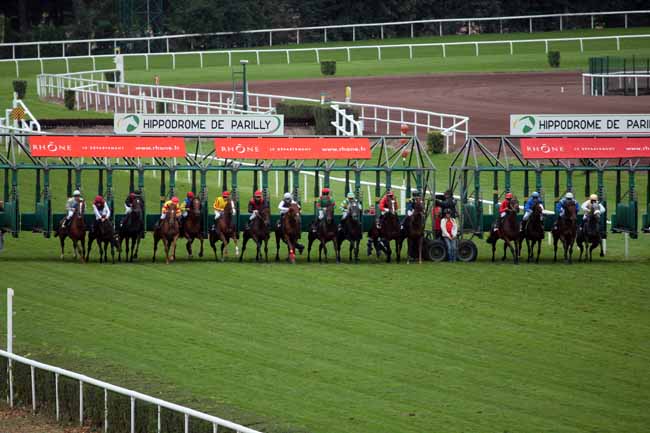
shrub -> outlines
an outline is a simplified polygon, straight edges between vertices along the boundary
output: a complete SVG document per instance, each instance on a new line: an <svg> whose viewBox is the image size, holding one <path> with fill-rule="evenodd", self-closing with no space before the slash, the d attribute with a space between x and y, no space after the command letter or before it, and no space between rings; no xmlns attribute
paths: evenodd
<svg viewBox="0 0 650 433"><path fill-rule="evenodd" d="M114 84L109 84L109 87L114 88L115 86L115 82L119 81L120 77L120 71L108 71L104 73L105 79L105 81L111 82Z"/></svg>
<svg viewBox="0 0 650 433"><path fill-rule="evenodd" d="M323 75L332 76L336 74L336 61L332 60L329 60L325 61L321 61L320 65L321 69L321 72Z"/></svg>
<svg viewBox="0 0 650 433"><path fill-rule="evenodd" d="M156 113L159 114L165 114L165 103L161 101L157 101L156 104Z"/></svg>
<svg viewBox="0 0 650 433"><path fill-rule="evenodd" d="M548 54L548 62L550 66L554 68L558 68L560 65L560 52L558 51L549 51Z"/></svg>
<svg viewBox="0 0 650 433"><path fill-rule="evenodd" d="M443 152L444 148L444 137L441 132L437 131L431 131L427 133L427 147L428 151L434 154L439 154Z"/></svg>
<svg viewBox="0 0 650 433"><path fill-rule="evenodd" d="M75 91L71 90L65 90L64 97L64 105L70 110L74 110L76 101L75 100Z"/></svg>
<svg viewBox="0 0 650 433"><path fill-rule="evenodd" d="M13 89L17 94L18 99L24 99L24 98L26 94L27 85L27 81L23 80L14 80L12 84L13 84Z"/></svg>

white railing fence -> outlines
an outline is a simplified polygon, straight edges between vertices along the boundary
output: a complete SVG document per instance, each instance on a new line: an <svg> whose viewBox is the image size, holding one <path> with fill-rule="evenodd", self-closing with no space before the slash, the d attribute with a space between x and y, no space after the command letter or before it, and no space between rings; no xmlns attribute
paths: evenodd
<svg viewBox="0 0 650 433"><path fill-rule="evenodd" d="M8 392L7 399L12 407L14 403L14 370L16 362L30 367L30 399L33 412L37 410L39 399L39 394L44 395L52 390L37 389L35 377L38 369L54 374L55 411L57 422L60 418L62 404L68 406L71 402L63 402L59 384L61 376L78 382L79 424L83 425L86 419L84 404L84 385L90 385L104 390L103 422L104 432L108 430L109 416L109 392L130 398L130 432L134 433L136 429L136 402L140 401L153 405L157 408L157 432L161 433L161 408L182 414L184 419L184 433L190 433L190 420L194 418L212 424L214 433L218 432L219 427L227 428L239 433L261 433L258 431L230 421L144 394L121 387L80 374L39 362L0 349L0 356L6 358L8 366L7 373Z"/></svg>
<svg viewBox="0 0 650 433"><path fill-rule="evenodd" d="M650 91L650 73L628 73L617 72L608 74L582 73L582 96L586 95L587 82L589 87L591 96L606 96L608 93L620 95L623 89L630 89L630 93L634 93L634 96L639 96L640 89L644 92ZM609 87L611 82L618 84L617 88L619 92L612 92Z"/></svg>
<svg viewBox="0 0 650 433"><path fill-rule="evenodd" d="M444 26L454 29L453 34L461 30L458 26L463 26L466 34L470 35L475 31L481 31L481 26L497 28L499 33L507 32L509 23L515 23L530 33L534 31L536 23L544 30L552 28L562 31L575 25L566 25L570 20L589 19L589 23L585 27L595 28L600 20L607 18L622 18L623 22L617 24L628 28L628 17L642 17L650 14L650 10L633 10L625 11L589 12L490 17L469 17L438 19L430 19L376 23L368 23L282 28L246 30L239 32L220 32L157 36L145 36L121 38L88 39L0 43L0 58L7 59L28 58L43 59L43 51L55 51L61 54L60 58L98 54L113 52L118 47L129 53L151 54L157 50L168 53L175 51L170 45L170 41L178 45L191 46L217 42L222 46L234 37L237 38L268 34L268 39L262 38L272 47L275 34L285 35L284 42L327 42L332 39L332 32L338 32L334 39L348 38L356 42L358 34L363 32L382 39L391 31L412 38L422 35L444 34ZM322 33L322 38L306 38L315 33ZM31 54L20 56L20 48ZM550 26L546 21L558 23ZM328 30L331 36L328 40Z"/></svg>
<svg viewBox="0 0 650 433"><path fill-rule="evenodd" d="M635 34L633 35L620 35L579 37L500 40L432 43L335 46L327 47L272 49L252 49L193 51L166 53L121 54L133 64L138 63L140 57L145 69L149 71L153 58L167 57L167 63L164 67L175 71L178 66L177 57L183 57L183 67L201 68L220 66L232 66L243 58L247 59L254 65L285 63L285 64L318 62L322 59L336 57L340 61L373 60L382 61L385 57L386 50L391 50L391 58L416 59L438 55L446 59L451 48L470 47L474 56L481 56L481 47L503 47L503 54L516 55L516 46L527 45L539 45L547 54L554 44L572 42L578 44L574 47L582 53L585 51L585 44L597 41L611 41L616 43L611 48L620 51L622 40L647 39L650 45L650 34ZM64 61L66 74L71 74L70 60L92 60L92 70L99 59L114 59L114 54L102 55L74 57L51 57L35 59L0 59L0 65L4 62L14 62L17 78L21 73L21 63L38 62L41 73L45 73L47 63ZM431 48L439 49L438 53L431 53ZM401 50L397 56L394 50ZM162 62L157 62L158 68Z"/></svg>
<svg viewBox="0 0 650 433"><path fill-rule="evenodd" d="M340 108L338 104L333 104L329 107L335 112L335 120L330 123L335 128L337 136L348 136L363 135L363 120L355 120L353 113L347 114L345 108Z"/></svg>
<svg viewBox="0 0 650 433"><path fill-rule="evenodd" d="M116 83L108 81L84 78L82 73L72 74L42 74L37 77L37 92L39 97L63 99L67 90L75 91L76 109L110 112L172 113L195 114L228 114L245 112L242 105L235 101L243 101L242 92L237 91L126 83ZM469 118L466 116L393 106L349 102L332 101L332 104L356 109L361 114L357 121L363 121L364 132L376 135L389 135L398 131L401 125L408 125L415 135L421 136L430 131L440 131L445 137L447 148L452 144L456 144L459 138L463 143L469 133ZM319 99L284 96L248 92L248 112L272 113L279 102L286 101L320 103Z"/></svg>

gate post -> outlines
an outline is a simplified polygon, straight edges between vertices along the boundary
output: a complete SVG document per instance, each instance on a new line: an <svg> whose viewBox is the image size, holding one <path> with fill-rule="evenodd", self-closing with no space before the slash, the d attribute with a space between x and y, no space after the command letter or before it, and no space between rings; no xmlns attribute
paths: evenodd
<svg viewBox="0 0 650 433"><path fill-rule="evenodd" d="M600 169L597 172L597 193L599 197L599 200L605 208L605 213L604 217L600 221L600 230L604 239L607 235L607 216L609 212L608 210L604 187L604 171Z"/></svg>
<svg viewBox="0 0 650 433"><path fill-rule="evenodd" d="M166 170L162 169L164 170L161 170L160 185L160 197L159 195L160 200L159 209L161 209L164 204L166 200L166 193L167 195L166 186Z"/></svg>
<svg viewBox="0 0 650 433"><path fill-rule="evenodd" d="M144 188L145 183L144 172L144 168L139 166L138 171L138 189L139 193L144 205L143 208L143 218L145 225L145 233L146 231L146 223L147 217L146 204L146 200Z"/></svg>
<svg viewBox="0 0 650 433"><path fill-rule="evenodd" d="M20 206L18 188L18 169L14 167L12 170L12 176L11 197L14 202L15 208L14 214L12 219L14 223L13 226L12 237L17 238L21 229L21 221Z"/></svg>
<svg viewBox="0 0 650 433"><path fill-rule="evenodd" d="M235 208L235 223L236 231L239 232L239 218L240 216L239 211L238 184L237 179L238 181L237 173L238 175L238 167L233 166L231 173L231 188L230 192L231 194L231 198L234 202Z"/></svg>
<svg viewBox="0 0 650 433"><path fill-rule="evenodd" d="M169 190L167 198L170 198L176 195L175 186L176 175L176 171L175 167L172 167L169 171Z"/></svg>
<svg viewBox="0 0 650 433"><path fill-rule="evenodd" d="M524 193L524 198L526 198L530 195L529 186L529 172L527 169L524 173L524 188L523 195Z"/></svg>
<svg viewBox="0 0 650 433"><path fill-rule="evenodd" d="M208 199L207 178L207 174L206 170L203 166L200 171L200 191L201 209L202 232L204 237L208 237Z"/></svg>
<svg viewBox="0 0 650 433"><path fill-rule="evenodd" d="M314 216L316 217L318 213L317 203L318 201L320 189L320 182L319 171L315 171L315 180L314 185L313 196Z"/></svg>
<svg viewBox="0 0 650 433"><path fill-rule="evenodd" d="M498 214L499 204L499 190L498 175L498 171L494 171L493 174L493 215L495 218Z"/></svg>
<svg viewBox="0 0 650 433"><path fill-rule="evenodd" d="M636 194L635 177L635 172L633 168L628 172L629 186L628 200L629 202L629 213L632 220L630 221L629 225L632 231L630 235L633 239L637 238L638 234L638 215Z"/></svg>
<svg viewBox="0 0 650 433"><path fill-rule="evenodd" d="M44 223L43 231L46 238L51 238L52 224L53 224L52 217L51 196L50 185L49 168L44 168L43 173L43 183L42 198L47 214Z"/></svg>
<svg viewBox="0 0 650 433"><path fill-rule="evenodd" d="M115 219L115 215L114 200L112 187L113 177L113 171L111 167L107 168L106 191L106 202L111 210L111 215L110 220L114 223Z"/></svg>
<svg viewBox="0 0 650 433"><path fill-rule="evenodd" d="M82 182L81 169L77 167L76 169L75 167L75 189L82 191Z"/></svg>
<svg viewBox="0 0 650 433"><path fill-rule="evenodd" d="M292 194L294 198L298 203L299 201L299 194L300 190L299 189L299 170L298 168L294 168L292 172L293 180L293 189Z"/></svg>

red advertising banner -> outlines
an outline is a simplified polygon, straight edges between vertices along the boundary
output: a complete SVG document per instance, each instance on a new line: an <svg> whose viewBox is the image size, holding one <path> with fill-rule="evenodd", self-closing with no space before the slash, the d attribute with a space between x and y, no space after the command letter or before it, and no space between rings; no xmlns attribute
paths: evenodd
<svg viewBox="0 0 650 433"><path fill-rule="evenodd" d="M111 136L31 136L30 141L31 152L33 156L42 157L148 157L184 157L186 152L184 137L135 137Z"/></svg>
<svg viewBox="0 0 650 433"><path fill-rule="evenodd" d="M520 140L522 155L527 159L571 159L592 158L596 159L621 158L650 157L650 138L642 138L635 137L631 138L524 138Z"/></svg>
<svg viewBox="0 0 650 433"><path fill-rule="evenodd" d="M371 159L370 141L366 138L317 138L304 138L298 137L294 138L278 137L256 137L250 138L228 137L228 138L215 138L215 149L217 157L231 159L250 159L273 160L295 159L299 160L306 159Z"/></svg>

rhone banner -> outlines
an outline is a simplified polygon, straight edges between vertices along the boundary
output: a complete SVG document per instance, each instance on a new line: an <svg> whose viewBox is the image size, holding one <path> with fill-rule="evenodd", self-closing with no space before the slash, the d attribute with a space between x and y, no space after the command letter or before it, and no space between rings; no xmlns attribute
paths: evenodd
<svg viewBox="0 0 650 433"><path fill-rule="evenodd" d="M579 159L588 158L597 159L650 157L650 137L612 138L576 138L521 138L520 143L523 156L527 159Z"/></svg>
<svg viewBox="0 0 650 433"><path fill-rule="evenodd" d="M112 136L32 136L29 141L32 155L38 157L146 157L150 158L157 157L163 158L174 157L185 157L185 139L181 137L134 137Z"/></svg>
<svg viewBox="0 0 650 433"><path fill-rule="evenodd" d="M307 159L371 159L370 141L366 138L329 137L301 138L281 137L228 137L214 139L216 156L220 158L235 159L258 159L262 160Z"/></svg>

